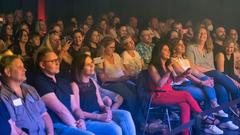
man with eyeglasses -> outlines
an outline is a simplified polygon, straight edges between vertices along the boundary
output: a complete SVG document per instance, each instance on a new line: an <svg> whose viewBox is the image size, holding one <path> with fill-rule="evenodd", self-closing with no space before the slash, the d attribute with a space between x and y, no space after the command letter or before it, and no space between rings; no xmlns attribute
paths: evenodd
<svg viewBox="0 0 240 135"><path fill-rule="evenodd" d="M79 119L75 119L73 115L77 112L81 113L82 112L77 105L70 86L70 82L65 79L56 76L59 72L60 64L60 60L56 53L51 50L47 48L41 48L37 54L36 63L39 70L36 74L36 77L34 81L34 86L37 90L42 99L46 105L49 113L53 121L54 125L55 133L59 135L94 135L94 134L86 130L83 114Z"/></svg>

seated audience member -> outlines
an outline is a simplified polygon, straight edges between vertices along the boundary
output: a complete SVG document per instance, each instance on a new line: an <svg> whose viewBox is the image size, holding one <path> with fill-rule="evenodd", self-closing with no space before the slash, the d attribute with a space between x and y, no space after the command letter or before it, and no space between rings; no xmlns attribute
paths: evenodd
<svg viewBox="0 0 240 135"><path fill-rule="evenodd" d="M71 89L70 82L65 79L56 76L60 69L60 62L59 58L54 51L50 50L47 48L43 48L38 51L35 64L36 63L39 70L36 74L34 81L34 86L38 92L48 109L48 111L53 121L54 125L54 129L56 134L65 135L70 135L68 134L75 135L79 134L88 135L92 135L94 134L86 130L85 122L82 115L75 118L74 115L77 113L81 113L81 111L77 105L76 101Z"/></svg>
<svg viewBox="0 0 240 135"><path fill-rule="evenodd" d="M93 58L97 57L97 53L99 46L98 48L98 44L100 41L100 32L99 34L98 30L94 29L90 29L86 34L85 38L84 39L84 45L85 45L90 49L91 55Z"/></svg>
<svg viewBox="0 0 240 135"><path fill-rule="evenodd" d="M116 29L117 29L117 38L115 39L116 43L115 41L116 45L116 50L115 48L116 51L119 55L122 54L123 50L124 52L124 48L121 43L121 38L127 35L128 34L127 31L127 27L124 25L118 25Z"/></svg>
<svg viewBox="0 0 240 135"><path fill-rule="evenodd" d="M174 71L175 70L178 74L182 73L190 68L192 72L185 80L177 83L172 87L176 89L188 91L195 99L200 99L204 98L204 95L206 95L207 103L210 102L210 106L214 108L219 106L219 102L221 104L225 104L229 102L228 98L228 94L227 91L218 84L213 82L215 81L214 80L202 73L193 66L188 59L186 59L184 55L185 53L185 47L182 41L178 39L175 39L171 41L171 43L173 47L173 59L172 57ZM227 113L226 114L223 110L217 111L219 112L214 113L214 115L219 117L222 119L221 122L220 127L230 122L231 124L230 118L229 118ZM226 112L229 112L229 108L225 108ZM233 127L237 128L238 127L232 126ZM203 96L201 92L203 92Z"/></svg>
<svg viewBox="0 0 240 135"><path fill-rule="evenodd" d="M140 44L139 42L136 46L136 50L139 54L143 60L145 65L147 66L149 64L150 60L151 60L153 47L156 45L152 43L152 38L151 34L149 30L143 30L140 35L140 41L141 39Z"/></svg>
<svg viewBox="0 0 240 135"><path fill-rule="evenodd" d="M7 107L10 114L12 120L16 125L18 127L28 134L37 134L41 135L50 134L54 135L52 121L47 111L43 102L34 88L24 83L23 83L26 79L25 73L26 69L25 70L22 60L17 56L13 55L11 56L4 56L1 60L0 68L3 79L0 94L2 99Z"/></svg>
<svg viewBox="0 0 240 135"><path fill-rule="evenodd" d="M137 38L139 35L138 23L138 19L134 16L133 16L131 17L130 17L127 25L127 29L128 33L132 36L134 41L137 42L138 42L138 38Z"/></svg>
<svg viewBox="0 0 240 135"><path fill-rule="evenodd" d="M152 35L152 38L156 39L155 38L159 40L161 37L160 38L159 27L159 22L158 18L154 17L153 16L150 20L148 26L149 24L149 28L148 29Z"/></svg>
<svg viewBox="0 0 240 135"><path fill-rule="evenodd" d="M58 35L55 31L51 31L46 37L44 40L42 46L41 44L41 48L43 48L45 47L53 51L57 54L61 61L60 70L60 74L58 74L58 76L63 77L69 80L70 80L70 66L73 58L72 57L68 51L72 42L73 41L69 40L65 41L62 45L61 40L59 34Z"/></svg>
<svg viewBox="0 0 240 135"><path fill-rule="evenodd" d="M144 67L144 63L141 57L135 49L135 44L131 36L125 36L121 39L121 43L122 45L125 49L126 50L122 53L121 57L122 56L124 68L128 70L133 76L137 76Z"/></svg>
<svg viewBox="0 0 240 135"><path fill-rule="evenodd" d="M181 123L184 124L190 121L190 112L191 110L196 113L201 113L202 111L198 104L188 92L184 91L177 91L173 89L171 85L172 81L176 82L180 81L184 78L189 76L191 73L190 69L179 76L175 77L174 78L175 74L171 62L167 62L170 58L170 51L168 45L164 43L160 43L154 48L151 61L148 70L151 80L148 85L149 89L152 90L165 90L166 92L155 93L151 93L151 91L150 90L150 94L154 94L152 102L157 105L161 104L164 105L175 105L175 104L179 106L181 111ZM223 134L223 131L214 125L209 125L203 130L207 133ZM204 116L203 119L206 124L216 124L216 121L212 118L208 116ZM189 135L189 131L190 130L186 129L182 131L184 135Z"/></svg>
<svg viewBox="0 0 240 135"><path fill-rule="evenodd" d="M213 44L214 48L213 51L214 59L218 53L223 52L224 52L224 42L226 38L226 32L224 27L222 26L220 26L216 28L213 34L214 40Z"/></svg>
<svg viewBox="0 0 240 135"><path fill-rule="evenodd" d="M233 41L234 39L234 41L237 45L238 48L239 46L238 42L239 44L238 37L238 33L236 29L230 29L229 32L228 37L229 35L229 39L230 37Z"/></svg>
<svg viewBox="0 0 240 135"><path fill-rule="evenodd" d="M189 91L188 92L196 99L201 99L204 97L200 94L204 93L206 96L208 101L209 99L210 101L211 107L218 107L219 105L217 101L216 93L214 87L214 80L207 76L202 73L196 69L194 68L196 67L192 66L189 60L185 58L184 53L185 55L185 45L184 45L182 40L178 39L172 39L169 44L173 47L172 50L173 54L172 57L173 67L175 72L176 70L177 75L181 75L184 72L188 70L192 70L192 73L186 78L184 78L184 81L181 81L174 84L177 86L172 86L176 89ZM228 113L227 115L223 110L221 110L216 114L219 116L224 117L228 117ZM227 97L229 95L224 95L224 92L221 96Z"/></svg>
<svg viewBox="0 0 240 135"><path fill-rule="evenodd" d="M235 41L231 39L227 39L224 43L224 52L221 52L217 54L216 59L216 67L218 71L222 72L227 75L234 79L235 84L240 88L240 75L236 70L235 65L238 58L237 57L237 53L235 51L236 42ZM236 82L235 81L235 80L239 82L238 83Z"/></svg>
<svg viewBox="0 0 240 135"><path fill-rule="evenodd" d="M19 55L20 55L24 58L25 57L29 57L29 54L31 50L30 51L29 40L29 33L25 30L20 30L17 34L16 42L15 43L13 47L13 50L14 54Z"/></svg>
<svg viewBox="0 0 240 135"><path fill-rule="evenodd" d="M123 97L125 109L130 110L131 114L135 114L136 108L136 89L134 85L129 80L131 77L128 72L129 71L126 71L123 65L121 57L116 53L114 52L115 48L115 42L113 38L109 37L105 37L101 42L100 44L104 49L102 56L104 60L104 62L98 66L99 70L98 75L103 84L103 86L102 87L110 90L115 92L119 94Z"/></svg>
<svg viewBox="0 0 240 135"><path fill-rule="evenodd" d="M222 73L216 70L214 64L214 60L212 48L213 48L213 43L212 45L211 39L208 32L207 32L206 28L202 27L199 27L196 32L195 37L196 40L194 44L187 46L186 51L186 53L187 57L194 66L200 71L206 75L214 78L214 82L222 86L232 95L233 99L236 99L240 97L240 91L238 90L239 88L235 85L231 79Z"/></svg>
<svg viewBox="0 0 240 135"><path fill-rule="evenodd" d="M33 33L30 39L30 45L29 43L31 50L30 48L29 55L30 57L34 57L33 56L37 50L41 45L41 42L40 35L36 33Z"/></svg>
<svg viewBox="0 0 240 135"><path fill-rule="evenodd" d="M104 104L100 93L100 89L99 85L90 77L95 73L94 63L90 56L86 55L87 54L83 54L78 56L74 59L72 66L72 75L73 81L71 84L74 95L79 107L83 110L84 116L85 119L89 119L92 121L86 121L86 127L91 131L97 134L112 135L119 135L123 133L125 135L136 135L135 127L130 113L126 111L122 110L115 109L111 110L111 108L105 105ZM123 129L119 129L119 125L121 128ZM90 126L94 127L96 128L90 128L92 127ZM115 122L117 123L113 123L113 121Z"/></svg>
<svg viewBox="0 0 240 135"><path fill-rule="evenodd" d="M21 134L21 132L25 133L24 132L20 130L18 131L15 129L16 127L14 123L10 117L10 114L9 114L7 109L3 101L0 98L0 128L1 134L5 135L16 134Z"/></svg>
<svg viewBox="0 0 240 135"><path fill-rule="evenodd" d="M5 46L4 45L4 49L11 48L13 46L14 42L14 34L12 25L8 24L4 24L1 29L1 38L4 42Z"/></svg>
<svg viewBox="0 0 240 135"><path fill-rule="evenodd" d="M36 23L35 28L35 32L39 34L41 38L41 42L42 42L47 33L47 26L45 21L43 20L38 20Z"/></svg>

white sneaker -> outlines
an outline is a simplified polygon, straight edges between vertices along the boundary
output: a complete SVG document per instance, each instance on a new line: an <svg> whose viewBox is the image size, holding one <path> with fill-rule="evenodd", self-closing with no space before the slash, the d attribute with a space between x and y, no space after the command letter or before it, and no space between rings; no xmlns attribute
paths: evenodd
<svg viewBox="0 0 240 135"><path fill-rule="evenodd" d="M224 133L223 130L219 129L217 126L213 125L208 125L204 130L205 133L212 134L219 135Z"/></svg>
<svg viewBox="0 0 240 135"><path fill-rule="evenodd" d="M226 128L232 130L236 130L240 128L231 121L227 121L229 122L222 123L218 126L221 128Z"/></svg>
<svg viewBox="0 0 240 135"><path fill-rule="evenodd" d="M228 114L226 113L222 110L221 110L216 113L214 113L212 114L220 117L228 117Z"/></svg>

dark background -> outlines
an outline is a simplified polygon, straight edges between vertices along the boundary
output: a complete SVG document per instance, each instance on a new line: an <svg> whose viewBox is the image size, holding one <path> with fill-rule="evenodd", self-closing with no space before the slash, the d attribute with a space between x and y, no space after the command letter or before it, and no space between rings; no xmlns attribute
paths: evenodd
<svg viewBox="0 0 240 135"><path fill-rule="evenodd" d="M208 17L212 19L215 25L224 25L229 28L240 28L239 21L240 23L240 7L240 0L46 0L46 11L47 21L50 23L54 21L59 18L61 18L65 21L68 21L71 16L76 16L80 22L89 14L91 14L96 18L101 14L108 11L113 11L123 18L121 19L125 22L127 17L134 15L138 17L140 22L146 22L149 17L153 16L157 16L161 20L168 18L175 18L183 23L189 19L193 20L193 22L197 22L205 17ZM0 0L0 12L9 12L15 9L32 10L36 15L37 11L37 0Z"/></svg>

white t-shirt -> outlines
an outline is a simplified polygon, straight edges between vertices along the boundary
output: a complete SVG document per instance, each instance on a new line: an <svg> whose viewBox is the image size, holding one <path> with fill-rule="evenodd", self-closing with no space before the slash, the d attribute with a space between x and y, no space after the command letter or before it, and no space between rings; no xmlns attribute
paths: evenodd
<svg viewBox="0 0 240 135"><path fill-rule="evenodd" d="M113 56L114 60L114 64L110 63L108 60L104 59L103 66L105 66L100 68L104 68L105 72L109 77L114 78L118 78L122 76L124 76L124 69L121 57L116 53L114 53Z"/></svg>
<svg viewBox="0 0 240 135"><path fill-rule="evenodd" d="M142 65L142 61L141 57L137 51L134 51L134 57L130 55L127 51L124 51L122 54L123 64L128 65L131 71L134 71L134 74L138 74L142 69L143 68Z"/></svg>

